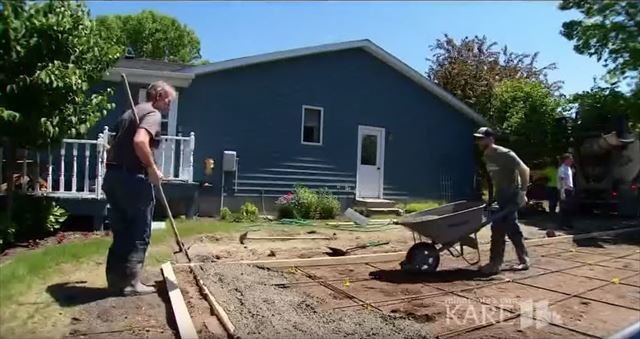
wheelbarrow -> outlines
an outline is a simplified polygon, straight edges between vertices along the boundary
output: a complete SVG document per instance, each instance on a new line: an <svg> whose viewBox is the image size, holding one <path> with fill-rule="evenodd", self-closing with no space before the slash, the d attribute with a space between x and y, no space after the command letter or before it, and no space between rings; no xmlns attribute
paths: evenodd
<svg viewBox="0 0 640 339"><path fill-rule="evenodd" d="M501 211L496 213L497 208L482 202L472 202L462 201L448 204L435 208L409 214L394 222L406 227L412 231L414 239L414 244L408 251L404 260L400 264L402 270L415 272L432 272L436 271L440 262L440 253L446 250L454 257L461 258L470 265L477 265L480 261L480 250L476 234L485 226L509 213L513 213L517 207ZM464 247L469 247L477 253L477 260L468 260L464 253ZM490 214L485 219L485 211ZM425 242L422 237L430 239ZM458 243L459 249L455 248Z"/></svg>

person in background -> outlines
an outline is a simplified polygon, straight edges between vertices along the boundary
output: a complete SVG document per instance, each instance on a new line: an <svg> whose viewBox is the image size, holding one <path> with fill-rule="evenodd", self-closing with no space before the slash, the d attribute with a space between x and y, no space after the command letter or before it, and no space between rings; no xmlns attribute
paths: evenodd
<svg viewBox="0 0 640 339"><path fill-rule="evenodd" d="M558 169L557 162L553 159L548 159L547 164L543 172L547 179L546 189L545 189L548 202L548 209L549 213L556 214L559 197L558 180Z"/></svg>
<svg viewBox="0 0 640 339"><path fill-rule="evenodd" d="M558 188L560 192L560 228L572 229L573 198L574 194L573 171L572 167L573 163L573 155L567 153L562 156L562 164L558 170L557 176L558 180Z"/></svg>

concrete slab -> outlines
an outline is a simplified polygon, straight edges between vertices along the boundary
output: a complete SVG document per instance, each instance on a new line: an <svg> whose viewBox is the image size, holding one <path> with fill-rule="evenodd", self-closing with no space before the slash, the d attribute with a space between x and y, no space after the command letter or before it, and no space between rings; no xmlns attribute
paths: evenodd
<svg viewBox="0 0 640 339"><path fill-rule="evenodd" d="M400 314L405 315L420 323L427 325L434 336L438 336L450 331L457 330L476 325L493 321L499 321L508 317L511 313L464 298L448 296L442 296L421 300L417 300L406 303L379 307L384 311L391 314Z"/></svg>
<svg viewBox="0 0 640 339"><path fill-rule="evenodd" d="M603 279L609 281L615 278L619 278L629 276L629 271L619 269L615 268L605 267L593 265L588 265L580 267L571 269L563 272L577 275L586 277Z"/></svg>
<svg viewBox="0 0 640 339"><path fill-rule="evenodd" d="M627 307L632 308L640 312L640 287L635 287L617 284L612 284L584 294L581 296L583 296Z"/></svg>
<svg viewBox="0 0 640 339"><path fill-rule="evenodd" d="M521 311L521 305L526 302L533 303L543 301L552 302L560 299L566 295L532 287L524 286L511 282L500 284L483 287L470 291L461 293L462 295L475 298L493 305L508 309L515 312Z"/></svg>
<svg viewBox="0 0 640 339"><path fill-rule="evenodd" d="M528 325L532 323L535 324L535 321L522 322L522 318L518 318L493 325L482 329L452 337L455 338L493 339L497 338L506 339L512 339L529 338L533 339L544 338L572 338L581 337L574 332L549 324L540 327Z"/></svg>
<svg viewBox="0 0 640 339"><path fill-rule="evenodd" d="M561 316L561 323L566 326L600 337L610 336L625 327L640 319L640 312L626 309L621 307L612 306L602 303L577 298L573 298L549 307L549 310Z"/></svg>
<svg viewBox="0 0 640 339"><path fill-rule="evenodd" d="M627 270L634 272L640 272L640 260L626 259L613 259L611 260L610 260L599 263L599 265Z"/></svg>
<svg viewBox="0 0 640 339"><path fill-rule="evenodd" d="M438 289L426 286L420 283L393 283L374 280L370 280L366 281L354 282L349 283L343 282L331 282L332 285L345 291L369 303L380 302L387 300L414 296L418 296L426 294L434 294L440 292Z"/></svg>
<svg viewBox="0 0 640 339"><path fill-rule="evenodd" d="M568 294L573 294L583 292L602 284L604 282L588 278L578 277L562 273L561 271L540 276L524 279L520 282L557 291Z"/></svg>

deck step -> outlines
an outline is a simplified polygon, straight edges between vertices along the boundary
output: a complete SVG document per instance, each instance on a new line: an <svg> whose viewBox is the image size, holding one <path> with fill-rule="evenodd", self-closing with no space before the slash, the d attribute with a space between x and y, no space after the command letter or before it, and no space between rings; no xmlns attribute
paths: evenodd
<svg viewBox="0 0 640 339"><path fill-rule="evenodd" d="M369 209L374 208L396 208L396 202L391 200L382 199L376 198L357 198L354 203L354 207L361 207Z"/></svg>
<svg viewBox="0 0 640 339"><path fill-rule="evenodd" d="M382 207L384 208L366 208L366 212L367 211L369 215L393 214L399 216L403 215L404 211L402 209L393 207L394 208L388 208Z"/></svg>

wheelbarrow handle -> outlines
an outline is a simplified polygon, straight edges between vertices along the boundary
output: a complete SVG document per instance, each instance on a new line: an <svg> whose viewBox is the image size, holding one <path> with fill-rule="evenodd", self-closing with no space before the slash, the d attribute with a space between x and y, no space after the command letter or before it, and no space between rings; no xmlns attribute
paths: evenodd
<svg viewBox="0 0 640 339"><path fill-rule="evenodd" d="M482 223L480 228L481 228L495 221L496 220L501 218L511 213L517 212L519 208L518 206L510 206L510 207L500 211L494 214L490 214L488 218Z"/></svg>

